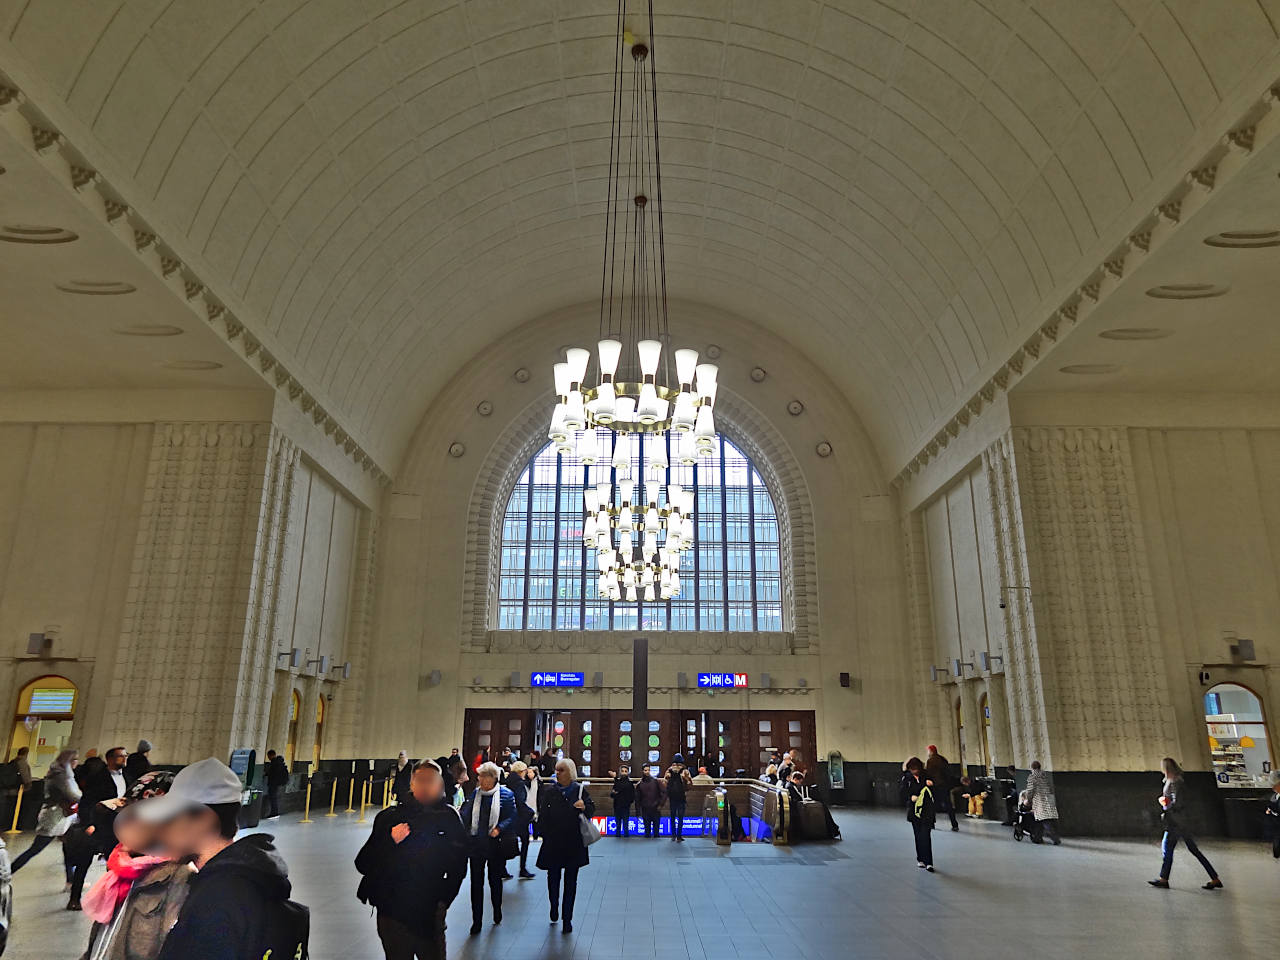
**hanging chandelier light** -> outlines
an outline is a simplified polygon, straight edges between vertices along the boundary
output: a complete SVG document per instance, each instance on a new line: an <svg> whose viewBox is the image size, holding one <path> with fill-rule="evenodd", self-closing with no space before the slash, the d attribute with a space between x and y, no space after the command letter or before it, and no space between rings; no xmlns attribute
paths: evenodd
<svg viewBox="0 0 1280 960"><path fill-rule="evenodd" d="M653 3L648 1L648 43L638 40L625 24L627 0L619 0L606 221L597 352L573 346L553 368L556 396L549 434L560 456L573 456L589 468L584 497L584 543L596 556L598 597L613 601L652 602L681 596L681 559L692 550L695 535L693 491L671 481L671 460L688 467L714 452L717 366L699 362L696 349L672 349L668 326L656 74L653 52ZM600 427L613 432L612 456L600 444ZM638 455L639 475L633 475L633 453Z"/></svg>

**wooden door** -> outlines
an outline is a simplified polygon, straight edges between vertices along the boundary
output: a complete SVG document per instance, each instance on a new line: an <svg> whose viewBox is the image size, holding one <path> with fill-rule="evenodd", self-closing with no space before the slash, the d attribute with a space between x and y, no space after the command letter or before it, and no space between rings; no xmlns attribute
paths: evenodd
<svg viewBox="0 0 1280 960"><path fill-rule="evenodd" d="M474 759L480 751L487 750L491 759L499 758L502 751L510 749L522 757L532 749L531 742L533 726L532 712L526 710L468 709L465 714L464 724L463 755L469 769L473 766Z"/></svg>

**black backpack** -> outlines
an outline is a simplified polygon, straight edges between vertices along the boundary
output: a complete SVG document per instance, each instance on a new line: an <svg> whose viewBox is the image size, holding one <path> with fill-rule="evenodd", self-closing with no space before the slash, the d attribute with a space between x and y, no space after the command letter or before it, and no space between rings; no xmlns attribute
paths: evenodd
<svg viewBox="0 0 1280 960"><path fill-rule="evenodd" d="M0 768L0 790L17 790L22 781L22 775L18 771L18 760L11 760Z"/></svg>
<svg viewBox="0 0 1280 960"><path fill-rule="evenodd" d="M271 942L262 944L263 956L269 960L307 960L309 936L309 908L293 900L282 900L269 907L272 912L269 922Z"/></svg>

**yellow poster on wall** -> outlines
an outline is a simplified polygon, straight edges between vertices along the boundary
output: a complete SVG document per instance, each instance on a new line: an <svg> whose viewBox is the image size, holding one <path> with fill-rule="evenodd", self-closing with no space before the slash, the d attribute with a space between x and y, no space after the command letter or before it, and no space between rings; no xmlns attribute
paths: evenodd
<svg viewBox="0 0 1280 960"><path fill-rule="evenodd" d="M1256 746L1256 744L1253 738L1246 735L1241 738L1239 744L1241 748L1252 748Z"/></svg>

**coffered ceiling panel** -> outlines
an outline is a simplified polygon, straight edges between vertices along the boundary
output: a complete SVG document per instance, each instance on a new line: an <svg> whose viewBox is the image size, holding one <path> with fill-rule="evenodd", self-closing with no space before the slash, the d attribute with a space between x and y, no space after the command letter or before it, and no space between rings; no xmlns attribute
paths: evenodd
<svg viewBox="0 0 1280 960"><path fill-rule="evenodd" d="M654 49L660 76L668 273L673 297L709 303L778 331L818 361L860 411L892 471L902 464L1116 244L1275 78L1280 0L874 0L660 3ZM78 148L192 265L206 269L209 288L243 304L244 320L368 449L391 466L433 395L484 345L548 309L591 300L599 286L615 12L609 0L154 0L3 0L0 64L50 118L70 117L85 134Z"/></svg>

